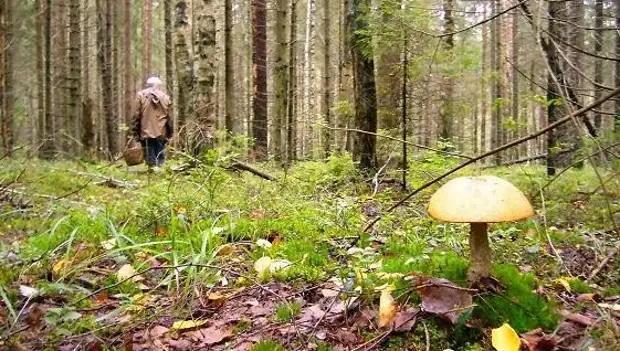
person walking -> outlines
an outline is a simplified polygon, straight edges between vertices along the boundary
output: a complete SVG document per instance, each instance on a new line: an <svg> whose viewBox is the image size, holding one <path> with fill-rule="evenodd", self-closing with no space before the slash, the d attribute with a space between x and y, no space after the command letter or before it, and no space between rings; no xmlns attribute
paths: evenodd
<svg viewBox="0 0 620 351"><path fill-rule="evenodd" d="M145 151L145 161L149 167L159 167L163 165L166 157L165 152L165 146L173 136L173 127L169 112L171 105L171 100L169 96L161 90L163 83L157 76L149 77L146 83L146 89L139 91L137 95L132 123L132 134L141 144Z"/></svg>

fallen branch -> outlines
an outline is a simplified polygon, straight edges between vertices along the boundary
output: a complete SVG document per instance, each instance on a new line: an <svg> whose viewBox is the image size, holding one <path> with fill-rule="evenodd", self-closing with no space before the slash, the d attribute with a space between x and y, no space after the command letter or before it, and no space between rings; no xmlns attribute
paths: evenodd
<svg viewBox="0 0 620 351"><path fill-rule="evenodd" d="M443 154L461 158L467 159L471 159L473 157L457 153L447 151L422 145L403 140L401 139L386 135L382 135L377 133L356 129L336 127L332 127L321 125L322 128L333 130L338 130L363 134L371 135L395 141L402 143L421 149L432 151Z"/></svg>
<svg viewBox="0 0 620 351"><path fill-rule="evenodd" d="M600 271L606 267L611 260L612 259L620 252L620 242L618 242L618 243L612 250L599 265L595 268L587 279L589 281L591 281Z"/></svg>
<svg viewBox="0 0 620 351"><path fill-rule="evenodd" d="M532 134L513 141L468 160L465 161L454 168L429 181L416 189L386 210L384 214L374 219L364 228L364 232L368 232L371 228L386 215L406 202L411 198L425 189L463 168L478 161L515 146L535 138L548 132L595 108L612 98L620 94L620 87L609 94L601 98L587 106L580 109L554 122ZM353 242L356 243L360 236Z"/></svg>
<svg viewBox="0 0 620 351"><path fill-rule="evenodd" d="M244 162L238 160L234 160L234 161L231 165L226 168L230 170L230 169L249 172L264 179L272 181L277 181L277 178L267 173L257 169Z"/></svg>

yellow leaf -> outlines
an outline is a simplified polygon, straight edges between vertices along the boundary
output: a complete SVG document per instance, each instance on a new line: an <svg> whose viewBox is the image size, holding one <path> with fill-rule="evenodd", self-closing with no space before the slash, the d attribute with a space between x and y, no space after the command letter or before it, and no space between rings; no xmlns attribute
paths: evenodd
<svg viewBox="0 0 620 351"><path fill-rule="evenodd" d="M571 279L569 278L559 278L555 280L555 282L563 286L568 293L571 293L571 289L569 281L566 279Z"/></svg>
<svg viewBox="0 0 620 351"><path fill-rule="evenodd" d="M257 273L258 273L258 277L261 279L265 278L269 272L269 269L271 265L272 261L272 259L268 256L264 256L257 260L254 264L254 268Z"/></svg>
<svg viewBox="0 0 620 351"><path fill-rule="evenodd" d="M196 328L201 326L207 323L207 321L205 320L190 320L188 321L180 321L174 322L171 328L171 330L179 331Z"/></svg>
<svg viewBox="0 0 620 351"><path fill-rule="evenodd" d="M52 271L54 274L58 274L61 271L66 269L71 266L71 264L74 262L71 260L65 259L61 259L52 267Z"/></svg>
<svg viewBox="0 0 620 351"><path fill-rule="evenodd" d="M139 281L144 279L140 275L136 275L136 272L134 268L129 264L124 264L118 271L116 275L118 280L125 280L130 278L134 281Z"/></svg>
<svg viewBox="0 0 620 351"><path fill-rule="evenodd" d="M520 349L521 341L518 335L510 325L505 322L501 327L492 330L492 346L498 351L517 351Z"/></svg>
<svg viewBox="0 0 620 351"><path fill-rule="evenodd" d="M391 294L391 289L387 288L382 290L380 298L379 313L379 327L383 327L390 324L394 320L397 310L397 306L395 301Z"/></svg>

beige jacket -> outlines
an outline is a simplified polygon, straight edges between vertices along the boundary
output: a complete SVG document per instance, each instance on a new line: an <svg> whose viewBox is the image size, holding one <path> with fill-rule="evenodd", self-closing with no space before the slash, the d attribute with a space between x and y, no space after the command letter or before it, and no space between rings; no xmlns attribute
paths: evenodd
<svg viewBox="0 0 620 351"><path fill-rule="evenodd" d="M171 107L171 101L169 96L160 90L153 88L148 88L138 92L135 107L132 124L132 131L134 136L140 140L162 137L169 138L173 137L173 131L172 122L169 117L169 111Z"/></svg>

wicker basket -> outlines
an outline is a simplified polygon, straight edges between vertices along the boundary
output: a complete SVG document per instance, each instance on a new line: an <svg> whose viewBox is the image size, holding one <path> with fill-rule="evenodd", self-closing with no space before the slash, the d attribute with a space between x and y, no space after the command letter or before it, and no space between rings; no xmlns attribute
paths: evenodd
<svg viewBox="0 0 620 351"><path fill-rule="evenodd" d="M144 160L144 150L141 146L137 146L135 147L129 148L128 147L124 153L124 157L125 161L128 166L132 166L140 164L145 161Z"/></svg>

